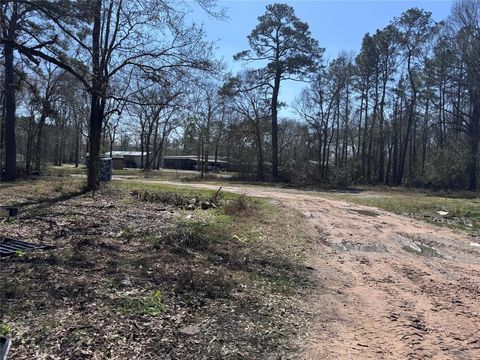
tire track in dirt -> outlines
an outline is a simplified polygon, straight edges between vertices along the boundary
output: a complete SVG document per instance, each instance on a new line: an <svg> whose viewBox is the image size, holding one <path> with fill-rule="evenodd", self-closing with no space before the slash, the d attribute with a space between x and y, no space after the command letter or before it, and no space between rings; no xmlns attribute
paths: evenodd
<svg viewBox="0 0 480 360"><path fill-rule="evenodd" d="M232 192L275 199L303 213L306 218L312 238L312 252L308 265L315 269L314 274L318 287L305 302L305 308L313 314L315 320L306 331L307 335L302 345L304 352L298 356L302 359L400 359L480 359L480 250L468 246L473 239L466 235L380 210L322 198L315 194L302 191L255 187L236 187L227 185L222 189ZM174 185L217 190L218 186L203 184L182 184L171 182L162 182ZM150 179L144 182L158 182Z"/></svg>

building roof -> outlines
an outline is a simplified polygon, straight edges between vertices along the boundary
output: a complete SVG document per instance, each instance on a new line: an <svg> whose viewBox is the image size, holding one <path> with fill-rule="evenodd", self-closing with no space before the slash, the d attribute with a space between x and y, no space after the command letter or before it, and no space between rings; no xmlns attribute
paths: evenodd
<svg viewBox="0 0 480 360"><path fill-rule="evenodd" d="M112 151L112 153L111 157L117 159L122 158L125 156L136 156L140 157L142 156L142 152L138 151ZM103 155L110 157L110 152L107 152ZM146 156L146 152L145 153L144 151L143 156Z"/></svg>
<svg viewBox="0 0 480 360"><path fill-rule="evenodd" d="M196 155L172 155L168 156L164 156L164 160L187 160L198 161L198 158L200 158ZM217 163L229 163L229 161L223 160L219 158L217 158ZM213 157L209 157L209 162L214 162L215 160L215 158Z"/></svg>

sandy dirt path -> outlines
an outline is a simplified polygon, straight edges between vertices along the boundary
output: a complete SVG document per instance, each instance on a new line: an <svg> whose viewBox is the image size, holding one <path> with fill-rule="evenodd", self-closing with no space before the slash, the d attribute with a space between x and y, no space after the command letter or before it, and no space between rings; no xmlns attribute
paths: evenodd
<svg viewBox="0 0 480 360"><path fill-rule="evenodd" d="M470 245L478 240L466 235L377 209L322 198L310 192L271 188L223 186L224 190L248 195L272 198L302 212L306 218L312 237L312 252L309 262L318 285L311 298L306 299L306 307L313 313L315 321L306 329L308 341L302 344L304 351L298 358L306 359L480 359L480 248ZM188 187L216 189L219 186L187 183ZM176 185L180 183L164 182Z"/></svg>

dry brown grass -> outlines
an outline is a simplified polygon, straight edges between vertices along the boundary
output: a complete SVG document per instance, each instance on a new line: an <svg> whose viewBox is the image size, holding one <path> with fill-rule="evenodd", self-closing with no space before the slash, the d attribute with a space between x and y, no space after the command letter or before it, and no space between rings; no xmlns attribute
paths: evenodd
<svg viewBox="0 0 480 360"><path fill-rule="evenodd" d="M19 206L20 216L15 221L0 223L0 233L34 242L41 240L55 246L54 250L32 252L2 260L0 275L4 292L0 292L2 326L8 328L13 340L12 357L16 359L30 359L50 356L65 359L107 358L112 359L137 358L188 359L208 358L231 359L242 357L251 359L286 358L293 356L291 338L305 319L297 305L309 284L298 253L303 253L304 243L291 244L287 253L284 244L298 240L298 229L288 225L276 205L224 194L222 199L233 204L232 214L225 214L225 208L187 211L177 206L177 202L158 194L155 201L145 201L131 196L128 185L114 183L94 194L82 192L80 182L58 180L46 182L24 183L3 188L0 194L0 202ZM183 334L180 330L189 325L198 326L199 334L190 336ZM210 196L208 192L199 192L195 197ZM162 193L160 189L152 186L148 191ZM249 211L255 211L255 216L242 216ZM184 192L182 196L191 197L195 192Z"/></svg>

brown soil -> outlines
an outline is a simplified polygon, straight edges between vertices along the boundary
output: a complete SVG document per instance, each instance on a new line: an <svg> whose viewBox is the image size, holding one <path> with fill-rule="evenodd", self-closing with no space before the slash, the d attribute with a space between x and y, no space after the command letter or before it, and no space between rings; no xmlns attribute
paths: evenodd
<svg viewBox="0 0 480 360"><path fill-rule="evenodd" d="M309 359L407 358L412 359L480 359L480 249L469 244L478 241L466 235L380 210L337 201L323 199L307 192L269 188L224 186L224 190L255 196L277 199L287 206L301 211L308 219L313 241L309 265L313 268L317 285L316 290L305 302L305 306L313 313L315 320L308 329L307 341L302 341L303 352L298 358ZM188 187L215 188L206 184L189 184Z"/></svg>

